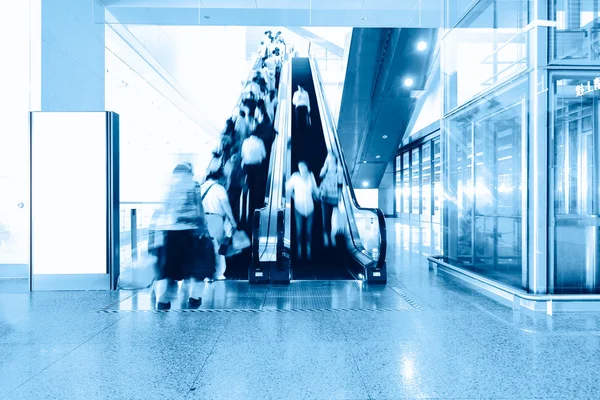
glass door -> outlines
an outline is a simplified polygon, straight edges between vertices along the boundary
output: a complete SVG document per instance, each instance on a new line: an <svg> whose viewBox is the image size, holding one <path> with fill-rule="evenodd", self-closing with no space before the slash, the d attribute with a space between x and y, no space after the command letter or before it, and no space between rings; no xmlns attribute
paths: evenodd
<svg viewBox="0 0 600 400"><path fill-rule="evenodd" d="M552 293L600 293L600 190L598 186L600 167L598 116L600 110L598 98L592 93L577 97L576 85L580 84L581 80L559 79L555 81L553 164L554 168L553 190L551 192L554 197L550 244L554 248L551 252L553 272L549 286ZM581 79L587 81L587 76Z"/></svg>

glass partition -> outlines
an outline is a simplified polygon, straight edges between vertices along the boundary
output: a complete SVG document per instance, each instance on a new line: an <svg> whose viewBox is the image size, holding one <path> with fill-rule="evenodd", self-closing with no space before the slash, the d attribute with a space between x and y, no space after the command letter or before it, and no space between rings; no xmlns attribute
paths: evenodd
<svg viewBox="0 0 600 400"><path fill-rule="evenodd" d="M420 155L419 148L416 148L411 151L411 186L412 202L411 213L416 215L420 214L420 194L421 190L420 185Z"/></svg>
<svg viewBox="0 0 600 400"><path fill-rule="evenodd" d="M445 123L448 140L448 149L446 193L448 197L446 226L447 236L444 254L446 261L467 268L491 278L518 287L523 285L522 279L524 266L523 259L523 192L522 183L526 172L522 169L523 139L527 131L527 119L526 102L528 79L524 80L494 94L493 99L485 98L468 108L448 118Z"/></svg>
<svg viewBox="0 0 600 400"><path fill-rule="evenodd" d="M402 158L403 172L402 174L403 184L402 188L403 192L403 213L407 214L410 213L411 196L410 173L410 168L409 153L407 152L402 154Z"/></svg>
<svg viewBox="0 0 600 400"><path fill-rule="evenodd" d="M433 150L433 188L432 186L433 194L433 212L433 218L432 216L433 221L439 223L441 219L442 203L442 199L443 191L442 193L441 170L441 152L440 139L438 138L433 140L432 144Z"/></svg>
<svg viewBox="0 0 600 400"><path fill-rule="evenodd" d="M431 215L431 208L432 198L431 187L432 183L431 142L429 141L422 145L421 150L422 161L421 164L421 214L428 219Z"/></svg>

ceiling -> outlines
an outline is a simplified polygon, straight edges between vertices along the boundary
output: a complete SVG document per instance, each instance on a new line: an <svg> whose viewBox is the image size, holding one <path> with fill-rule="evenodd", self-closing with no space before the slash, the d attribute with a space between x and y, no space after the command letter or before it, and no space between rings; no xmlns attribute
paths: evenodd
<svg viewBox="0 0 600 400"><path fill-rule="evenodd" d="M348 59L347 71L344 86L339 120L337 126L338 134L355 187L365 187L364 182L368 182L368 187L378 187L389 163L393 161L413 113L419 91L423 90L436 44L436 29L390 29L372 28L370 29L354 29ZM428 42L428 49L422 52L416 51L416 43L422 40ZM409 76L414 82L410 88L404 87L404 81Z"/></svg>
<svg viewBox="0 0 600 400"><path fill-rule="evenodd" d="M439 27L442 21L441 1L425 0L95 0L95 22L101 23L145 24L160 25L224 25L255 26L270 25L293 26L406 27Z"/></svg>

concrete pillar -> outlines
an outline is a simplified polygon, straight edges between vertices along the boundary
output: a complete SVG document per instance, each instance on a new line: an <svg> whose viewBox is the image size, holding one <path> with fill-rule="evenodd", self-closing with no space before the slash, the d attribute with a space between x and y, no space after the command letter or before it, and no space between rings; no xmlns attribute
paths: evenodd
<svg viewBox="0 0 600 400"><path fill-rule="evenodd" d="M31 109L42 111L105 111L105 51L104 24L94 24L94 1L47 0L31 0Z"/></svg>

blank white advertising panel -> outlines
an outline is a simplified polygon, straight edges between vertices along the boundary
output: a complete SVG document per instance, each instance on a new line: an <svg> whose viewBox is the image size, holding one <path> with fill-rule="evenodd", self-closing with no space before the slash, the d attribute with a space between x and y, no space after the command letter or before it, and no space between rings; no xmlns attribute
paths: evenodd
<svg viewBox="0 0 600 400"><path fill-rule="evenodd" d="M35 275L56 274L107 274L107 131L106 112L58 112L53 113L32 113L31 141L32 163L31 169L32 257L32 272L35 280Z"/></svg>

